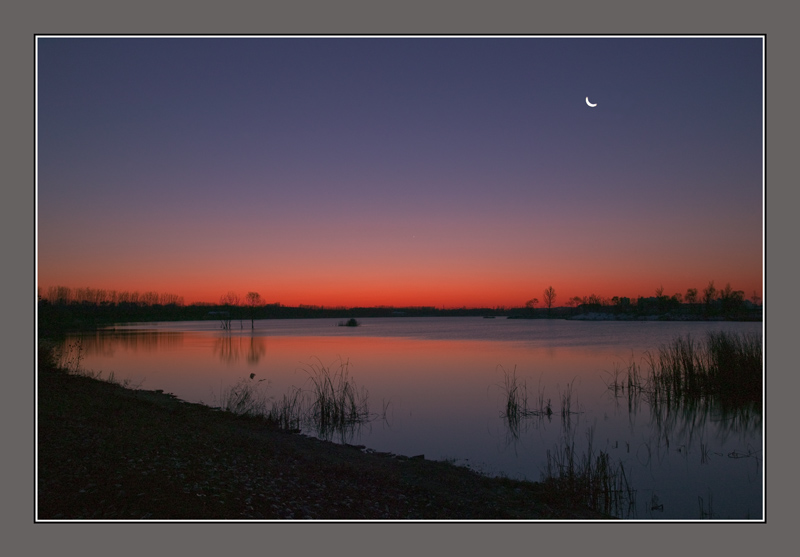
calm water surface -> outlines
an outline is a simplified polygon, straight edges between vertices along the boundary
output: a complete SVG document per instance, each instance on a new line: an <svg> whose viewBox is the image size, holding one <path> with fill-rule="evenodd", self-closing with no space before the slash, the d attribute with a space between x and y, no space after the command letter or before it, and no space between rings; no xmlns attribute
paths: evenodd
<svg viewBox="0 0 800 557"><path fill-rule="evenodd" d="M188 401L217 405L222 391L253 374L266 395L280 398L292 387L306 387L312 364L337 368L346 361L350 377L368 392L370 411L385 415L334 441L362 444L374 450L435 459L449 459L487 474L539 480L546 467L548 450L553 456L569 445L582 455L591 440L593 451L607 451L613 462L622 464L629 483L636 491L635 503L620 514L628 519L761 519L763 506L762 418L760 413L733 416L710 412L655 414L645 401L613 396L607 385L616 369L626 369L630 362L640 363L644 353L687 333L699 339L712 330L762 333L761 323L687 322L596 322L462 318L364 318L359 328L337 327L338 319L256 321L252 331L249 321L233 321L231 331L222 331L217 321L132 324L81 336L82 368L102 372L146 389L162 389ZM503 380L510 371L526 386L530 406L540 397L551 400L553 416L526 418L514 429L503 416L506 398ZM571 414L561 417L562 399L571 392Z"/></svg>

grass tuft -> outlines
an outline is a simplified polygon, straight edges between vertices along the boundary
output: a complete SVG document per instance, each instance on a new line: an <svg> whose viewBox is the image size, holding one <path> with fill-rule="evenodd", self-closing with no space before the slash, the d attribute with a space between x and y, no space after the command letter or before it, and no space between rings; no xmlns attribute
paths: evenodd
<svg viewBox="0 0 800 557"><path fill-rule="evenodd" d="M576 454L574 440L566 436L560 445L547 452L547 464L541 480L550 496L561 501L567 501L576 506L585 505L592 509L606 514L620 517L634 509L636 504L636 491L631 486L622 462L614 463L606 451L596 451L593 447L593 427L587 431L588 449L580 455Z"/></svg>
<svg viewBox="0 0 800 557"><path fill-rule="evenodd" d="M344 431L356 425L369 421L368 392L364 389L358 389L354 379L349 374L349 361L339 361L339 366L337 370L330 366L326 367L318 360L316 364L309 364L306 369L309 376L310 386L309 392L310 396L309 415L319 433L326 437L331 433Z"/></svg>
<svg viewBox="0 0 800 557"><path fill-rule="evenodd" d="M274 403L269 410L266 416L267 420L273 423L282 429L289 431L295 431L300 429L305 415L303 391L296 387L291 387L287 393L282 396L282 398Z"/></svg>
<svg viewBox="0 0 800 557"><path fill-rule="evenodd" d="M251 374L249 378L241 380L234 385L223 390L220 397L219 408L223 410L237 415L265 417L269 411L269 405L270 399L264 391L263 383L265 379L254 380L255 374Z"/></svg>

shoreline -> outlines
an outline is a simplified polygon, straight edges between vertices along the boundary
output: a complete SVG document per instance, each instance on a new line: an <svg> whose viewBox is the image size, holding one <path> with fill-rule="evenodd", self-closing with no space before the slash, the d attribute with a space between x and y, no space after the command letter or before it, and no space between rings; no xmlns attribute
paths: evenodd
<svg viewBox="0 0 800 557"><path fill-rule="evenodd" d="M445 521L454 520L598 520L613 518L564 500L542 483L488 477L450 463L371 451L364 447L343 445L281 430L259 418L239 416L197 403L188 403L162 391L130 389L111 382L40 366L38 373L38 449L37 520L60 521L85 520L116 521L165 520L396 521L419 520Z"/></svg>
<svg viewBox="0 0 800 557"><path fill-rule="evenodd" d="M51 304L40 301L38 307L38 330L40 336L51 336L84 330L96 330L120 323L199 321L220 322L224 329L233 321L247 322L251 327L254 320L319 319L352 319L381 318L403 319L413 317L481 317L507 319L562 320L689 321L739 321L744 322L763 321L762 308L751 309L730 313L716 311L708 313L697 309L684 308L680 310L658 311L651 308L621 310L611 307L587 307L583 308L555 307L550 313L540 307L534 311L523 308L480 308L438 309L431 307L404 307L342 308L263 306L251 312L242 307L236 312L220 306L105 306L66 304Z"/></svg>

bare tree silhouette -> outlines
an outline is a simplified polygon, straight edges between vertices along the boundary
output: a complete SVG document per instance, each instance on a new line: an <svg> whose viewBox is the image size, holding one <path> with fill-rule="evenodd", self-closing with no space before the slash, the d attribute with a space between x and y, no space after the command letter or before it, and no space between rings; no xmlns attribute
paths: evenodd
<svg viewBox="0 0 800 557"><path fill-rule="evenodd" d="M714 285L713 279L703 291L703 301L706 307L706 311L710 312L712 304L716 300L717 296L717 291Z"/></svg>
<svg viewBox="0 0 800 557"><path fill-rule="evenodd" d="M556 297L556 293L553 287L550 286L544 290L544 302L548 310L548 314L549 314L553 305L554 301Z"/></svg>
<svg viewBox="0 0 800 557"><path fill-rule="evenodd" d="M251 329L254 329L254 320L255 308L263 305L261 296L258 292L254 292L250 291L252 292L248 292L246 297L247 303L250 308L251 322Z"/></svg>
<svg viewBox="0 0 800 557"><path fill-rule="evenodd" d="M239 305L240 301L239 295L233 291L230 291L220 297L220 305L225 307L225 311L221 313L220 319L222 324L222 329L230 330L232 308Z"/></svg>

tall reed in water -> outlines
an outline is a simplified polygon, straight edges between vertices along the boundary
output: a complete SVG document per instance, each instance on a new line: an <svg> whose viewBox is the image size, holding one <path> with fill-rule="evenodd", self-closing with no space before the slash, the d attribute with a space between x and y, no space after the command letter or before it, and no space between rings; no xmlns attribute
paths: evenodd
<svg viewBox="0 0 800 557"><path fill-rule="evenodd" d="M666 400L690 398L717 397L732 401L756 401L761 399L763 382L762 377L763 350L760 336L750 333L709 332L703 344L689 336L676 338L669 344L661 347L656 354L648 353L646 359L650 368L650 388L657 399Z"/></svg>
<svg viewBox="0 0 800 557"><path fill-rule="evenodd" d="M349 374L349 361L340 362L338 370L333 370L329 367L325 367L321 362L309 365L307 370L311 386L310 391L310 402L309 413L319 431L323 433L330 430L336 430L370 420L367 391L363 389L358 389L354 380Z"/></svg>
<svg viewBox="0 0 800 557"><path fill-rule="evenodd" d="M548 495L563 501L567 500L576 505L585 505L593 509L610 515L621 516L636 506L636 490L632 488L622 462L614 463L606 451L595 451L593 444L593 427L587 431L588 448L585 453L576 454L574 440L567 435L553 451L547 450L547 464L541 480Z"/></svg>

